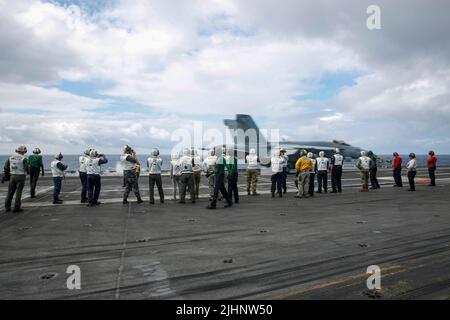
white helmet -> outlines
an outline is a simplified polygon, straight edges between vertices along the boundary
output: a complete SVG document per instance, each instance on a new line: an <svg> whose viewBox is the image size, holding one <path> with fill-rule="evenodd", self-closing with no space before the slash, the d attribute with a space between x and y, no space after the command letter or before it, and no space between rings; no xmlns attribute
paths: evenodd
<svg viewBox="0 0 450 320"><path fill-rule="evenodd" d="M159 149L157 148L155 148L151 150L151 155L155 157L158 156L159 156Z"/></svg>
<svg viewBox="0 0 450 320"><path fill-rule="evenodd" d="M23 154L27 153L27 149L26 146L22 145L21 145L17 147L15 151L18 153L25 153Z"/></svg>
<svg viewBox="0 0 450 320"><path fill-rule="evenodd" d="M98 152L96 151L97 150L91 149L89 153L89 156L92 158L96 158L98 156Z"/></svg>
<svg viewBox="0 0 450 320"><path fill-rule="evenodd" d="M57 160L62 160L63 158L63 156L61 152L57 153L59 154L56 154L54 158Z"/></svg>
<svg viewBox="0 0 450 320"><path fill-rule="evenodd" d="M362 151L360 152L361 156L366 156L366 152L364 151Z"/></svg>
<svg viewBox="0 0 450 320"><path fill-rule="evenodd" d="M340 149L339 148L335 148L335 153L338 154L340 153Z"/></svg>
<svg viewBox="0 0 450 320"><path fill-rule="evenodd" d="M38 148L36 148L33 150L33 154L40 154L41 152L42 151Z"/></svg>
<svg viewBox="0 0 450 320"><path fill-rule="evenodd" d="M226 153L228 156L233 156L234 154L234 150L232 149L228 149L227 148Z"/></svg>
<svg viewBox="0 0 450 320"><path fill-rule="evenodd" d="M209 156L214 156L215 154L215 149L213 148L212 147L209 151Z"/></svg>
<svg viewBox="0 0 450 320"><path fill-rule="evenodd" d="M251 155L255 155L256 154L256 150L252 148L252 150L251 148L249 154Z"/></svg>
<svg viewBox="0 0 450 320"><path fill-rule="evenodd" d="M177 153L173 153L171 157L173 161L174 160L178 160L179 158L179 154Z"/></svg>
<svg viewBox="0 0 450 320"><path fill-rule="evenodd" d="M307 155L308 158L313 158L313 153L312 152L308 152Z"/></svg>
<svg viewBox="0 0 450 320"><path fill-rule="evenodd" d="M324 151L320 151L319 154L320 157L324 157L325 153Z"/></svg>
<svg viewBox="0 0 450 320"><path fill-rule="evenodd" d="M189 148L185 148L183 151L183 155L186 156L190 156L191 152Z"/></svg>
<svg viewBox="0 0 450 320"><path fill-rule="evenodd" d="M85 155L89 156L92 149L88 148L90 149L86 149L84 152L84 156Z"/></svg>
<svg viewBox="0 0 450 320"><path fill-rule="evenodd" d="M123 153L128 153L132 151L132 149L129 145L125 145L123 148Z"/></svg>

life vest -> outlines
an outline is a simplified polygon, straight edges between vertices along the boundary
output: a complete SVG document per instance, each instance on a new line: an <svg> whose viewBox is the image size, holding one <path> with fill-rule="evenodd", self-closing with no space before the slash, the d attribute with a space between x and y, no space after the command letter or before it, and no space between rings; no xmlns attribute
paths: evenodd
<svg viewBox="0 0 450 320"><path fill-rule="evenodd" d="M59 169L57 166L59 162L60 163L62 162L59 160L53 160L51 163L51 168L52 176L55 177L64 177L64 171Z"/></svg>
<svg viewBox="0 0 450 320"><path fill-rule="evenodd" d="M316 159L317 165L317 170L320 171L327 171L328 169L328 167L329 159L324 157L320 157Z"/></svg>
<svg viewBox="0 0 450 320"><path fill-rule="evenodd" d="M136 163L133 163L127 160L126 160L128 156L131 156L128 154L124 154L122 155L121 155L120 159L122 166L122 167L124 171L135 170L136 166Z"/></svg>
<svg viewBox="0 0 450 320"><path fill-rule="evenodd" d="M99 163L100 159L101 158L88 158L86 162L86 167L88 176L89 175L93 174L100 175L101 173L101 168Z"/></svg>
<svg viewBox="0 0 450 320"><path fill-rule="evenodd" d="M87 171L86 165L87 161L89 158L86 156L83 155L79 157L79 172L81 172L86 173Z"/></svg>
<svg viewBox="0 0 450 320"><path fill-rule="evenodd" d="M256 154L254 155L250 154L246 156L247 164L247 168L250 169L256 169L258 164L258 158Z"/></svg>
<svg viewBox="0 0 450 320"><path fill-rule="evenodd" d="M14 155L9 158L10 166L10 174L15 175L25 175L24 159L25 161L26 157L23 155L17 154L15 155Z"/></svg>

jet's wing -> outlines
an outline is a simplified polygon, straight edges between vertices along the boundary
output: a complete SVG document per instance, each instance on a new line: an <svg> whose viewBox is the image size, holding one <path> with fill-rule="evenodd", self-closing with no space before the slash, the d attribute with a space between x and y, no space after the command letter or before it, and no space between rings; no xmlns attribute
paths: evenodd
<svg viewBox="0 0 450 320"><path fill-rule="evenodd" d="M313 150L333 150L336 148L334 147L319 146L309 145L289 145L283 148L287 149L285 150L293 149L297 150L300 149L304 149L308 151ZM281 147L283 147L282 145Z"/></svg>

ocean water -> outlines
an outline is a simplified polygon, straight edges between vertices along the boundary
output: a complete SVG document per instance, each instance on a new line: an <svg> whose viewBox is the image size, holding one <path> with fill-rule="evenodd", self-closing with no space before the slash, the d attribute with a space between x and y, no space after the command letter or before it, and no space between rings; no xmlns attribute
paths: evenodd
<svg viewBox="0 0 450 320"><path fill-rule="evenodd" d="M121 173L121 168L119 159L121 155L106 155L108 163L102 166L103 171L109 173ZM68 165L68 172L76 172L79 166L79 155L65 155L62 162ZM438 166L450 166L450 155L437 155L438 159ZM50 170L50 164L53 159L53 155L43 155L45 172ZM163 162L163 170L170 170L170 162L171 158L170 155L161 155ZM378 155L384 167L390 167L389 159L390 161L392 159L392 155ZM425 167L428 155L416 155L419 168L420 167ZM3 166L9 156L5 155L0 155L0 163L3 169ZM146 169L146 157L140 157L143 171ZM401 156L405 165L408 159L408 155L401 155ZM240 164L240 168L245 168L245 164ZM384 162L383 160L389 160Z"/></svg>

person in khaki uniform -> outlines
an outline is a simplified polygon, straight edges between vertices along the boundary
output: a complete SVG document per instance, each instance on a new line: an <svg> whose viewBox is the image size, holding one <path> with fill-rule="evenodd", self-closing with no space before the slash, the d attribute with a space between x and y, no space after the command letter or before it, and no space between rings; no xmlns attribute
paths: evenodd
<svg viewBox="0 0 450 320"><path fill-rule="evenodd" d="M299 172L298 179L298 194L295 196L298 198L304 197L308 197L310 171L314 169L312 160L307 157L307 150L302 150L300 154L301 157L298 159L295 165L297 172Z"/></svg>
<svg viewBox="0 0 450 320"><path fill-rule="evenodd" d="M212 200L214 195L215 181L215 175L214 173L217 160L217 156L215 154L215 150L216 149L212 148L209 151L209 155L205 159L203 163L204 165L205 170L205 174L208 180L208 184L210 199L211 202Z"/></svg>
<svg viewBox="0 0 450 320"><path fill-rule="evenodd" d="M13 212L22 212L21 206L21 202L22 192L25 184L26 178L26 174L29 174L29 170L28 161L25 155L27 152L27 148L24 146L20 146L15 150L16 154L8 158L4 166L4 172L6 179L4 179L9 181L7 196L5 200L5 208L7 213L11 211L12 200L15 194L15 198Z"/></svg>
<svg viewBox="0 0 450 320"><path fill-rule="evenodd" d="M365 151L361 151L361 157L359 157L356 163L356 167L360 170L361 177L362 187L360 191L363 192L368 192L369 175L369 171L371 166L371 160L370 158L366 156L366 152Z"/></svg>
<svg viewBox="0 0 450 320"><path fill-rule="evenodd" d="M259 194L256 192L257 178L257 173L258 157L256 153L255 149L250 149L249 155L246 156L247 168L247 194L255 196Z"/></svg>
<svg viewBox="0 0 450 320"><path fill-rule="evenodd" d="M195 195L196 199L199 199L199 193L201 178L201 157L198 155L197 150L192 150L193 166L193 175L194 187Z"/></svg>

